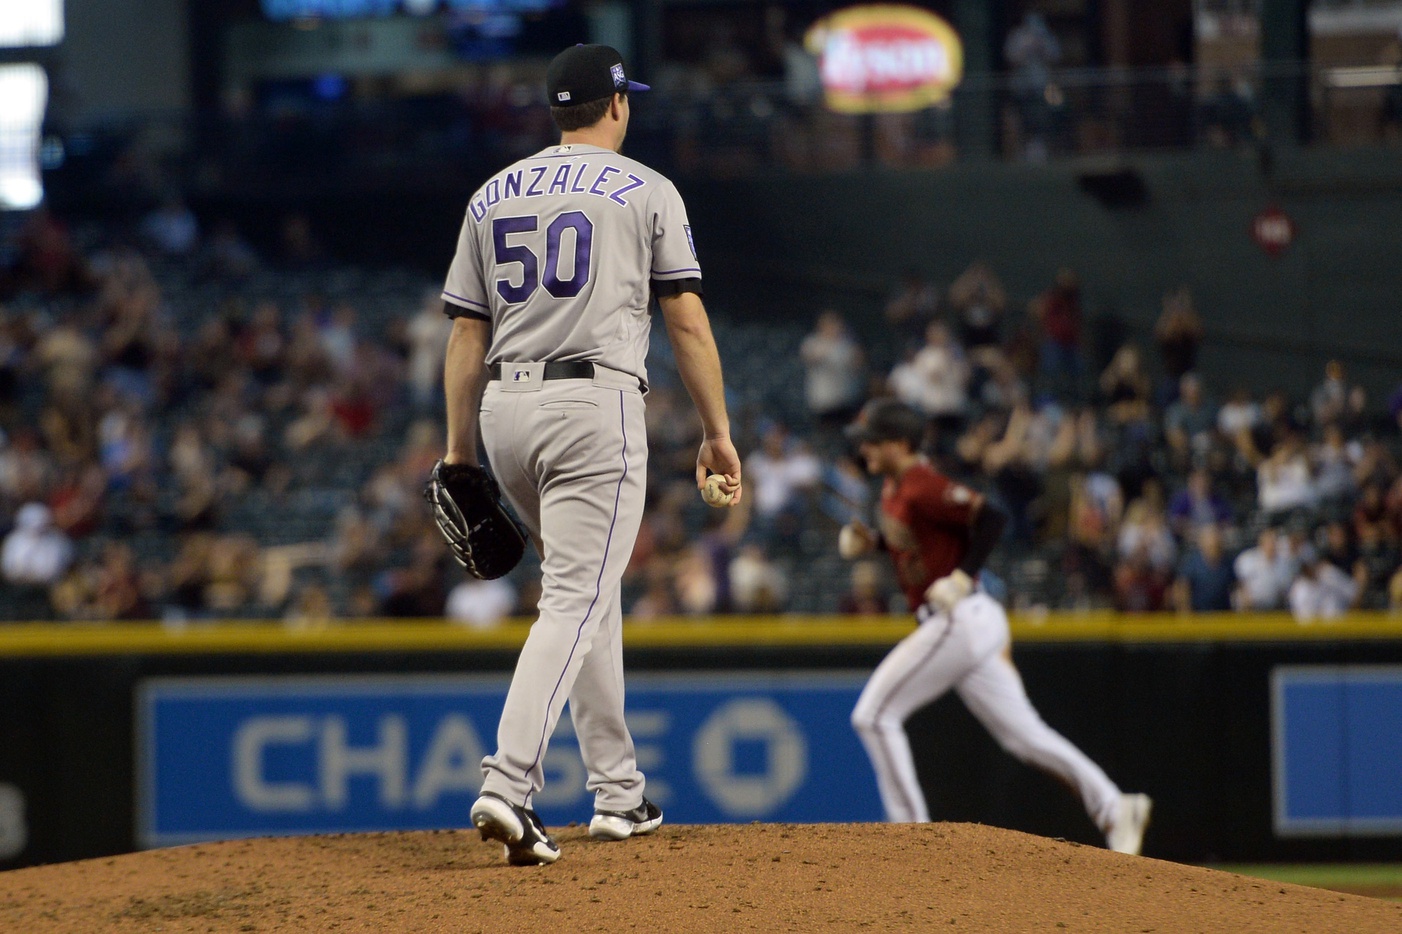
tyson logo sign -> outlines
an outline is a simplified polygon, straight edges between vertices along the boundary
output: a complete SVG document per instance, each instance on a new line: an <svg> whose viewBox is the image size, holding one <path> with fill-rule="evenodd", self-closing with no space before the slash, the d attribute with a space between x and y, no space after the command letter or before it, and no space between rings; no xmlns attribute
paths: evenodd
<svg viewBox="0 0 1402 934"><path fill-rule="evenodd" d="M917 110L944 101L961 80L963 69L962 45L954 29L940 17L923 9L901 5L875 5L846 8L817 21L805 36L805 46L819 58L826 103L830 110L848 113L893 112Z"/></svg>

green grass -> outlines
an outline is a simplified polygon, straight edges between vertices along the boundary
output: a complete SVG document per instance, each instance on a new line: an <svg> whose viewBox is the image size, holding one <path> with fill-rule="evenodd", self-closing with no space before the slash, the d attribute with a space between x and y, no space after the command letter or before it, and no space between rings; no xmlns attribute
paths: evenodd
<svg viewBox="0 0 1402 934"><path fill-rule="evenodd" d="M1338 863L1334 864L1233 864L1213 865L1208 868L1274 881L1328 889L1347 891L1375 888L1394 888L1402 896L1402 864L1359 864ZM1392 901L1401 901L1400 897L1391 897Z"/></svg>

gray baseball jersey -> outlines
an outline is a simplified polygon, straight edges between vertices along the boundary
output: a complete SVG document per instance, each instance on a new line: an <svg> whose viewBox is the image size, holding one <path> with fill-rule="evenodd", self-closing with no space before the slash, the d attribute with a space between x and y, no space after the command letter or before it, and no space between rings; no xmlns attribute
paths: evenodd
<svg viewBox="0 0 1402 934"><path fill-rule="evenodd" d="M671 181L638 162L605 148L578 144L554 146L505 168L472 196L442 296L463 312L492 320L493 336L487 359L489 365L502 362L591 361L634 375L646 384L645 362L650 332L650 282L701 277L683 201Z"/></svg>
<svg viewBox="0 0 1402 934"><path fill-rule="evenodd" d="M479 413L483 446L505 496L529 529L543 562L539 615L521 652L499 723L496 753L483 759L483 791L526 806L543 786L546 748L567 700L598 811L623 812L639 807L645 783L624 718L621 581L642 518L646 483L647 447L644 416L651 283L700 278L683 203L669 180L631 159L592 145L559 145L517 162L492 178L472 196L443 294L450 314L488 319L493 324L487 364L510 364L506 377L488 381ZM567 371L555 379L545 365L558 362L595 363L592 379Z"/></svg>

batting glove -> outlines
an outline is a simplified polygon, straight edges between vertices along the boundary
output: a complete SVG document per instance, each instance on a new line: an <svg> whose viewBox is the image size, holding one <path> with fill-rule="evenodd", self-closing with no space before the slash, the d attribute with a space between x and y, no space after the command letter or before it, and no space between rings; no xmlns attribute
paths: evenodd
<svg viewBox="0 0 1402 934"><path fill-rule="evenodd" d="M937 611L950 613L956 604L972 593L974 581L963 569L956 569L949 574L934 581L925 593L925 602Z"/></svg>

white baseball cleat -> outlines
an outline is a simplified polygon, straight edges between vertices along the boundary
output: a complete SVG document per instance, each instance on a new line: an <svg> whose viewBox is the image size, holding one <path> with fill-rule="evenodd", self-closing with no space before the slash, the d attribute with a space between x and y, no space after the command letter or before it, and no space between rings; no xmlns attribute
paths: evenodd
<svg viewBox="0 0 1402 934"><path fill-rule="evenodd" d="M1107 846L1111 850L1132 855L1140 855L1144 833L1149 823L1153 800L1147 795L1142 793L1126 794L1122 793L1118 800L1114 819L1106 834Z"/></svg>
<svg viewBox="0 0 1402 934"><path fill-rule="evenodd" d="M656 830L663 820L663 814L659 807L644 797L639 807L627 812L596 811L589 825L589 835L595 839L616 841L626 839L631 836L648 834Z"/></svg>
<svg viewBox="0 0 1402 934"><path fill-rule="evenodd" d="M509 864L520 866L549 864L560 858L560 849L550 836L534 810L512 804L493 792L485 792L474 802L469 818L481 834L483 840L494 840L504 844L504 854Z"/></svg>

